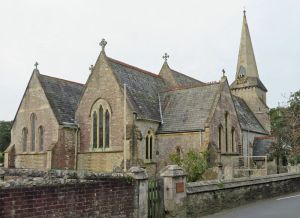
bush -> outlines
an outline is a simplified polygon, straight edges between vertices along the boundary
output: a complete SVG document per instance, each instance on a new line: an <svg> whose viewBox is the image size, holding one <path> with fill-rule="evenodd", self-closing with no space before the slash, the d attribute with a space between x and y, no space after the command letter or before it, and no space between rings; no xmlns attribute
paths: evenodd
<svg viewBox="0 0 300 218"><path fill-rule="evenodd" d="M3 163L4 161L4 154L0 152L0 163Z"/></svg>
<svg viewBox="0 0 300 218"><path fill-rule="evenodd" d="M202 174L208 169L207 154L204 152L200 152L193 149L190 149L187 153L183 158L180 158L180 156L178 153L174 153L170 155L170 159L172 163L172 164L176 164L180 166L186 171L187 175L187 181L190 182L194 182L202 179Z"/></svg>
<svg viewBox="0 0 300 218"><path fill-rule="evenodd" d="M292 155L288 157L288 163L289 163L293 166L299 164L300 164L300 156L298 155Z"/></svg>

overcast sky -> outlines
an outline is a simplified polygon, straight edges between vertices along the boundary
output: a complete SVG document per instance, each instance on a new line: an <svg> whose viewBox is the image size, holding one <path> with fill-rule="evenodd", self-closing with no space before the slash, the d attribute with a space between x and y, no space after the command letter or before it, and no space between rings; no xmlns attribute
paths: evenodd
<svg viewBox="0 0 300 218"><path fill-rule="evenodd" d="M206 82L211 81L218 81L222 75L221 70L225 68L230 84L233 80L236 68L242 22L242 7L246 6L247 16L258 68L261 79L269 91L266 98L270 107L276 107L279 102L284 102L291 92L299 90L300 78L299 74L300 60L300 0L286 0L282 1L268 0L155 0L148 1L140 0L79 0L0 0L0 113L0 120L13 120L36 61L40 62L39 68L41 73L78 82L85 83L89 73L89 66L95 63L100 51L99 43L103 37L108 41L106 48L106 54L111 57L158 74L163 62L162 56L165 51L170 54L169 63L170 67L178 71Z"/></svg>

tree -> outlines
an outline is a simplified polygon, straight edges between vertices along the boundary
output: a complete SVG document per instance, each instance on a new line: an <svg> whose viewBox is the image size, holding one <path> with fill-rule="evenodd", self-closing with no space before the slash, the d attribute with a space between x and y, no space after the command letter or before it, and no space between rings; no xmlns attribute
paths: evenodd
<svg viewBox="0 0 300 218"><path fill-rule="evenodd" d="M186 171L187 175L187 181L190 182L194 182L201 179L202 174L206 171L208 167L207 158L207 154L204 152L200 152L193 149L191 149L181 158L179 153L177 152L170 155L170 159L173 164L176 164L180 166Z"/></svg>
<svg viewBox="0 0 300 218"><path fill-rule="evenodd" d="M0 121L0 152L4 152L4 151L8 146L10 143L11 137L10 132L12 125L12 121Z"/></svg>

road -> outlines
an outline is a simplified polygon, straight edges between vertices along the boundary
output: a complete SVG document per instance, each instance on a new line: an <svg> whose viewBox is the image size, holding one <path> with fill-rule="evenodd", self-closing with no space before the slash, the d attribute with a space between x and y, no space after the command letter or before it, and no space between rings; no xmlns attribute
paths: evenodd
<svg viewBox="0 0 300 218"><path fill-rule="evenodd" d="M211 215L204 217L207 218L300 218L300 192L296 192L270 199L262 200L258 201L232 209L227 210Z"/></svg>

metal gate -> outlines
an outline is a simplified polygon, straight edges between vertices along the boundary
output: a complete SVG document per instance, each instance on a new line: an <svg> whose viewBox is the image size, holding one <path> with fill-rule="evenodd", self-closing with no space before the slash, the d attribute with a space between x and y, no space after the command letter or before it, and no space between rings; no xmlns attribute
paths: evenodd
<svg viewBox="0 0 300 218"><path fill-rule="evenodd" d="M160 186L161 182L158 180L149 180L148 187L148 218L161 218L163 213L163 205L161 201L162 200L161 195L162 195L161 184Z"/></svg>

